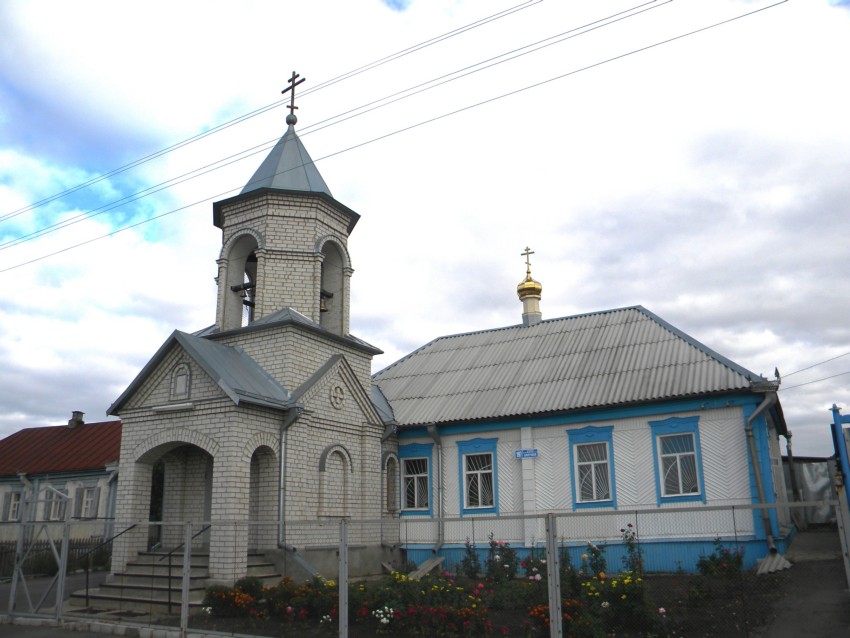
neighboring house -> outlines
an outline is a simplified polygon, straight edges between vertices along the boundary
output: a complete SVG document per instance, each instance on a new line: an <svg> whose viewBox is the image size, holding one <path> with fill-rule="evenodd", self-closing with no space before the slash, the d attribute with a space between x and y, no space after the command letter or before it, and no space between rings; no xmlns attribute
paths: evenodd
<svg viewBox="0 0 850 638"><path fill-rule="evenodd" d="M435 526L430 520L439 517L470 519L483 516L540 515L545 512L599 514L562 520L558 532L578 546L590 541L618 544L623 526L640 517L640 536L649 569L693 569L700 554L710 554L714 537L736 542L744 548L748 565L765 555L772 543L782 549L792 528L790 519L782 509L765 517L759 510L694 512L676 515L676 508L782 502L786 499L778 436L788 433L777 396L778 382L769 381L718 354L640 306L541 321L539 305L541 286L531 278L529 265L527 277L517 288L525 309L521 325L437 338L372 377L398 432L401 490L400 506L409 556L420 563L435 549L456 561L474 524ZM477 524L479 545L483 528L520 548L544 540L542 525L521 525L510 520Z"/></svg>
<svg viewBox="0 0 850 638"><path fill-rule="evenodd" d="M0 441L0 518L5 523L71 521L72 538L88 538L94 535L103 536L114 514L117 470L121 437L121 421L112 421L87 424L82 421L82 413L75 412L67 425L23 429ZM19 525L0 525L0 541L17 540Z"/></svg>

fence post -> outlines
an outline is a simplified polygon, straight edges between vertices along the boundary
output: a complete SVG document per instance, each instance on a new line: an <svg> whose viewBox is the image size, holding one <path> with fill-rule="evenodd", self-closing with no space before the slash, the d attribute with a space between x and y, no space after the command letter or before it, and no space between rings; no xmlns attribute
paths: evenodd
<svg viewBox="0 0 850 638"><path fill-rule="evenodd" d="M348 609L349 605L348 596L348 528L346 518L340 519L339 542L338 559L339 563L338 588L338 611L339 633L339 638L347 638L348 634Z"/></svg>
<svg viewBox="0 0 850 638"><path fill-rule="evenodd" d="M563 634L561 615L560 559L557 538L557 527L555 515L549 512L546 516L546 544L548 576L549 613L550 623L550 638L561 638Z"/></svg>
<svg viewBox="0 0 850 638"><path fill-rule="evenodd" d="M841 472L837 471L834 477L834 481L838 503L836 507L837 521L839 535L845 572L845 577L850 588L850 509L848 506L848 499L845 492L846 488Z"/></svg>
<svg viewBox="0 0 850 638"><path fill-rule="evenodd" d="M13 564L13 569L7 614L14 617L16 609L17 587L20 575L22 570L26 528L28 524L27 520L23 514L19 523L15 554Z"/></svg>
<svg viewBox="0 0 850 638"><path fill-rule="evenodd" d="M56 603L54 616L57 621L61 621L64 601L64 593L67 573L69 549L71 532L70 522L68 519L69 511L63 524L62 531L63 535L60 556L60 563L57 574Z"/></svg>
<svg viewBox="0 0 850 638"><path fill-rule="evenodd" d="M182 576L181 599L181 617L180 622L181 636L185 636L188 628L190 580L192 562L191 558L192 554L192 523L188 521L185 525L184 538L183 565ZM170 567L169 569L169 591L170 589Z"/></svg>

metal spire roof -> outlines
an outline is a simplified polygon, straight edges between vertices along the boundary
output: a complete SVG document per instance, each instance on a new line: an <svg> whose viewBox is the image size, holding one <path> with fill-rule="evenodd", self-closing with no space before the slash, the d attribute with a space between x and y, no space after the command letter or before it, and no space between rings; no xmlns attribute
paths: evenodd
<svg viewBox="0 0 850 638"><path fill-rule="evenodd" d="M243 194L264 188L322 193L332 196L328 187L296 133L294 127L298 117L291 113L286 120L288 126L287 130L239 194Z"/></svg>

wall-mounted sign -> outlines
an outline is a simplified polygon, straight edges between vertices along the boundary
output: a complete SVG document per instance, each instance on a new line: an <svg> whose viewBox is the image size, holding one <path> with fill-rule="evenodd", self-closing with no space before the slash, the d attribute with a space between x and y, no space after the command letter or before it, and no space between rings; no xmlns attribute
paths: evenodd
<svg viewBox="0 0 850 638"><path fill-rule="evenodd" d="M533 449L521 449L515 451L515 458L519 459L530 458L537 458L538 454L538 450L535 448Z"/></svg>

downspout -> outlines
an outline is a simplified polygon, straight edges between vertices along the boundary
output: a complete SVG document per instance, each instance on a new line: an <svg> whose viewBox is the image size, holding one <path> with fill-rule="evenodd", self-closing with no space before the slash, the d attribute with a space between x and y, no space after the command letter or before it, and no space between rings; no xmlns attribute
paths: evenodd
<svg viewBox="0 0 850 638"><path fill-rule="evenodd" d="M286 455L287 451L286 442L288 429L299 419L304 410L303 406L293 404L289 408L281 425L279 447L280 474L279 479L279 534L278 547L292 551L296 551L294 547L286 545L285 540L286 471Z"/></svg>
<svg viewBox="0 0 850 638"><path fill-rule="evenodd" d="M756 418L777 402L777 395L775 391L767 394L761 403L751 415L747 418L745 427L748 443L749 450L754 472L759 501L762 505L766 504L764 486L762 481L761 470L756 451L756 447L752 424ZM766 535L767 544L771 553L776 553L777 549L772 534L768 509L762 509L762 519Z"/></svg>
<svg viewBox="0 0 850 638"><path fill-rule="evenodd" d="M802 495L800 492L797 480L791 441L792 434L789 430L785 435L789 471L789 475L793 497L793 501L802 501Z"/></svg>
<svg viewBox="0 0 850 638"><path fill-rule="evenodd" d="M438 553L444 544L445 536L444 490L443 471L443 465L442 442L435 423L431 423L426 426L427 432L434 442L437 449L437 476L438 482L437 501L437 509L439 518L437 543L433 550L434 553Z"/></svg>
<svg viewBox="0 0 850 638"><path fill-rule="evenodd" d="M31 493L33 489L33 485L27 476L25 472L19 472L18 477L27 490Z"/></svg>

